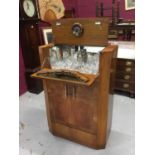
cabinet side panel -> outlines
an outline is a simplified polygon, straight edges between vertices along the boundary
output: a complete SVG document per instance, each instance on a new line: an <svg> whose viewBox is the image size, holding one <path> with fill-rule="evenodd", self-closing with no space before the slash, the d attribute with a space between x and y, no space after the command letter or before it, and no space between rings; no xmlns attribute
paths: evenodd
<svg viewBox="0 0 155 155"><path fill-rule="evenodd" d="M98 134L97 132L98 147L103 148L101 147L105 147L106 143L107 130L108 118L109 95L110 87L110 77L111 65L113 53L113 48L110 46L109 46L105 48L103 53L101 53L100 58L100 67L99 69L100 73L99 82L100 80L99 87L99 94L98 111Z"/></svg>
<svg viewBox="0 0 155 155"><path fill-rule="evenodd" d="M108 131L107 135L107 139L108 139L111 127L112 122L113 110L113 96L115 88L115 84L116 68L117 56L118 46L115 46L113 52L114 50L113 54L111 66L110 78L110 82L109 97L108 112L108 118L107 131Z"/></svg>

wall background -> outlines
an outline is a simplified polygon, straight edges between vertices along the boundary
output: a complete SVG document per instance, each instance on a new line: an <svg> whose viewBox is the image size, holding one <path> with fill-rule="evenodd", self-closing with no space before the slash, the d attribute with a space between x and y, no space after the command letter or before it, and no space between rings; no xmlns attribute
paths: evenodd
<svg viewBox="0 0 155 155"><path fill-rule="evenodd" d="M78 17L95 17L96 15L95 6L96 8L96 2L101 3L99 2L103 2L103 3L106 7L110 7L112 4L112 0L63 0L64 4L66 9L70 9L74 8L75 10L75 14L76 12L75 16ZM125 20L134 20L135 18L135 9L126 11L125 8L125 0L120 0L120 17L124 19Z"/></svg>

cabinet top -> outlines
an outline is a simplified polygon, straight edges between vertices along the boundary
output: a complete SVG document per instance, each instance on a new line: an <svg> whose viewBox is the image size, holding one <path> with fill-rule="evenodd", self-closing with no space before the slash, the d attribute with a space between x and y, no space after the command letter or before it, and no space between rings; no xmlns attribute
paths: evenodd
<svg viewBox="0 0 155 155"><path fill-rule="evenodd" d="M105 18L72 18L66 19L54 20L52 23L52 29L54 41L55 44L59 44L78 45L85 45L102 46L106 46L108 43L108 33L109 21L107 17L103 17Z"/></svg>

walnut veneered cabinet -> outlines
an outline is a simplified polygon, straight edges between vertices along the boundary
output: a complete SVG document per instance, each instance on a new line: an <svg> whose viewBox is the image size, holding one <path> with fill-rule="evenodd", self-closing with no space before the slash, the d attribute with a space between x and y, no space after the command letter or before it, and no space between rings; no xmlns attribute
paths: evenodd
<svg viewBox="0 0 155 155"><path fill-rule="evenodd" d="M39 78L43 80L44 92L45 92L46 108L48 121L49 131L54 135L62 137L76 142L96 149L100 149L105 147L108 136L110 130L112 111L112 99L114 86L115 70L116 63L115 63L117 52L117 45L108 45L107 39L108 33L108 18L94 18L92 19L65 19L57 20L52 22L52 30L54 37L54 42L48 45L44 45L39 47L40 57L41 64L44 64L40 71L32 75L35 78ZM50 57L49 49L56 46L61 47L62 52L64 45L75 46L89 46L92 50L97 47L104 48L99 52L98 67L98 71L96 74L92 73L77 72L75 73L82 77L83 80L87 79L87 81L74 80L65 77L69 75L63 76L57 76L54 74L58 71L49 63L45 63L46 58ZM72 33L74 24L79 25L83 28L83 34L80 36L76 36ZM71 70L67 70L72 74L76 71ZM50 71L51 77L48 76ZM78 28L75 30L78 32ZM60 70L58 72L60 75ZM65 71L61 71L66 72L67 68Z"/></svg>

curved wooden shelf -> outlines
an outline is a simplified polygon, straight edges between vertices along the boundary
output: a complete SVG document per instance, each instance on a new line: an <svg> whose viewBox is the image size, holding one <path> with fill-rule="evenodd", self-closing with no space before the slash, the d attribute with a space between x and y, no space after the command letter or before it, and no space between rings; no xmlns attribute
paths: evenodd
<svg viewBox="0 0 155 155"><path fill-rule="evenodd" d="M95 80L100 75L96 74L98 75L92 74L84 74L79 72L68 70L60 70L52 69L44 68L39 71L31 75L31 77L36 78L43 79L52 80L64 82L78 84L88 86L92 85ZM55 72L62 72L60 71L65 72L66 72L66 71L76 75L80 78L84 80L82 81L80 81L76 80L78 81L67 79L59 78L51 77L43 75L43 74Z"/></svg>

